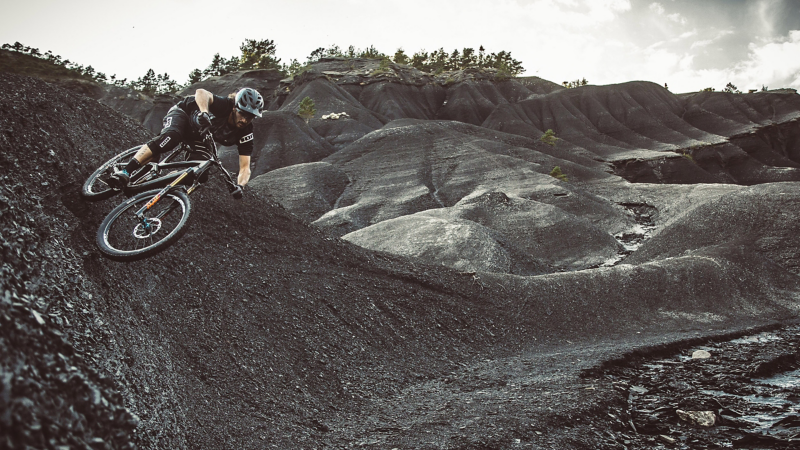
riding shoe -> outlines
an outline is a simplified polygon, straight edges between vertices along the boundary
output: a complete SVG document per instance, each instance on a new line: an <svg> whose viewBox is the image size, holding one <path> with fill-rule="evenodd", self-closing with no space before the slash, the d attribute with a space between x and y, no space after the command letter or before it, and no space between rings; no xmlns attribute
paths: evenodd
<svg viewBox="0 0 800 450"><path fill-rule="evenodd" d="M108 182L109 186L115 189L122 189L127 186L130 179L130 175L128 173L126 169L121 171L117 171L109 177Z"/></svg>

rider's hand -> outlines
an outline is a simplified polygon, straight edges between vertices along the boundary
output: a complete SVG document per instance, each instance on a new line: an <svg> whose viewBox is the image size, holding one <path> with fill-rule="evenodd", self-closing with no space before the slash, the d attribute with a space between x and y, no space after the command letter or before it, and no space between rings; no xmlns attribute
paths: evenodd
<svg viewBox="0 0 800 450"><path fill-rule="evenodd" d="M231 188L231 193L234 199L241 199L243 195L243 186L239 185L235 185L237 186Z"/></svg>
<svg viewBox="0 0 800 450"><path fill-rule="evenodd" d="M198 116L198 122L201 128L210 128L212 125L212 121L215 117L214 115L209 112L200 112Z"/></svg>

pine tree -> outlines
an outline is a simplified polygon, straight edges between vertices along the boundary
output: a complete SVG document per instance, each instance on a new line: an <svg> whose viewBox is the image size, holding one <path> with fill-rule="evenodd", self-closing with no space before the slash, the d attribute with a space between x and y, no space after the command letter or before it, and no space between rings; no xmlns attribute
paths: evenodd
<svg viewBox="0 0 800 450"><path fill-rule="evenodd" d="M386 55L376 49L374 45L370 45L367 49L358 52L357 55L358 57L368 59L382 59L388 57Z"/></svg>
<svg viewBox="0 0 800 450"><path fill-rule="evenodd" d="M285 74L293 77L299 73L302 67L298 60L292 58L289 65L283 64L280 70Z"/></svg>
<svg viewBox="0 0 800 450"><path fill-rule="evenodd" d="M223 59L223 67L221 75L234 72L240 70L240 58L233 56L226 60Z"/></svg>
<svg viewBox="0 0 800 450"><path fill-rule="evenodd" d="M393 61L398 64L407 64L411 61L410 60L402 48L398 48L393 58Z"/></svg>
<svg viewBox="0 0 800 450"><path fill-rule="evenodd" d="M302 118L308 123L309 119L313 117L316 113L315 104L313 100L307 96L299 103L299 109L297 114Z"/></svg>
<svg viewBox="0 0 800 450"><path fill-rule="evenodd" d="M560 168L560 166L555 166L549 175L560 180L561 181L567 182L568 180L567 175L563 174Z"/></svg>
<svg viewBox="0 0 800 450"><path fill-rule="evenodd" d="M548 129L541 137L540 140L544 143L548 144L549 145L555 145L558 138L556 138L555 133L552 129Z"/></svg>
<svg viewBox="0 0 800 450"><path fill-rule="evenodd" d="M134 89L138 90L149 95L153 95L157 92L159 81L153 69L151 67L144 76L130 83L130 86Z"/></svg>
<svg viewBox="0 0 800 450"><path fill-rule="evenodd" d="M477 65L477 58L475 52L473 48L463 48L460 59L460 63L459 65L461 69L465 69L469 67L473 67Z"/></svg>
<svg viewBox="0 0 800 450"><path fill-rule="evenodd" d="M201 81L203 77L203 72L199 69L195 69L191 72L190 72L188 81L188 85L191 85Z"/></svg>
<svg viewBox="0 0 800 450"><path fill-rule="evenodd" d="M730 82L729 82L724 89L724 92L740 94L742 93L737 87Z"/></svg>
<svg viewBox="0 0 800 450"><path fill-rule="evenodd" d="M218 76L223 74L225 60L217 52L213 57L211 64L203 71L203 76Z"/></svg>
<svg viewBox="0 0 800 450"><path fill-rule="evenodd" d="M179 85L175 81L170 79L170 77L166 72L162 75L158 75L157 82L156 93L161 94L177 91Z"/></svg>
<svg viewBox="0 0 800 450"><path fill-rule="evenodd" d="M412 56L410 64L416 69L424 72L428 72L428 66L427 62L429 58L429 54L423 50L417 52Z"/></svg>
<svg viewBox="0 0 800 450"><path fill-rule="evenodd" d="M268 39L262 40L246 39L240 46L241 56L239 59L239 68L247 70L252 69L280 69L280 59L275 58L276 47L273 41Z"/></svg>

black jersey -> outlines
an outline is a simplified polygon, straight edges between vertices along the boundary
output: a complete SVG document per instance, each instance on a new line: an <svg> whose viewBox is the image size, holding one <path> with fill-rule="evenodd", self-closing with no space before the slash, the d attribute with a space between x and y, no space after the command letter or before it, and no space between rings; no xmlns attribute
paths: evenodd
<svg viewBox="0 0 800 450"><path fill-rule="evenodd" d="M212 133L215 141L227 146L237 145L239 155L248 156L252 154L254 145L253 142L253 127L252 123L247 124L244 128L240 129L228 123L228 118L232 111L235 105L235 99L213 95L213 100L209 107L209 112L215 116L212 122ZM189 96L180 101L176 106L183 110L191 117L198 113L199 109L194 96Z"/></svg>

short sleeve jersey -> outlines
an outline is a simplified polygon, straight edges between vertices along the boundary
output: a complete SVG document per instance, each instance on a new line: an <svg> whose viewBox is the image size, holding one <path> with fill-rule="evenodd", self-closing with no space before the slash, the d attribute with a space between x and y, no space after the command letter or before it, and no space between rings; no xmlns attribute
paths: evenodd
<svg viewBox="0 0 800 450"><path fill-rule="evenodd" d="M252 123L247 124L244 128L240 129L228 123L228 118L235 105L234 99L227 97L222 97L217 95L213 95L213 100L209 108L210 112L215 116L212 122L212 133L215 140L223 145L230 146L236 144L239 155L248 156L252 154L253 150L253 127ZM191 116L199 110L194 96L188 96L181 101L176 105Z"/></svg>

